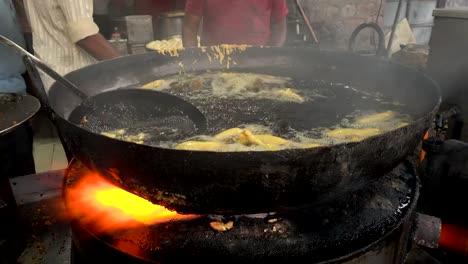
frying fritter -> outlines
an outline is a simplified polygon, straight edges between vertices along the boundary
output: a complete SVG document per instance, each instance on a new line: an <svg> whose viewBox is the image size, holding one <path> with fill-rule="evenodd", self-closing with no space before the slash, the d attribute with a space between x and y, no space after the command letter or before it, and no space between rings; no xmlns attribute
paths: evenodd
<svg viewBox="0 0 468 264"><path fill-rule="evenodd" d="M239 139L240 143L246 146L257 145L263 147L267 150L279 150L279 147L272 144L268 144L264 142L250 131L249 129L245 129L239 136Z"/></svg>
<svg viewBox="0 0 468 264"><path fill-rule="evenodd" d="M382 133L381 129L375 128L361 128L363 129L355 128L339 128L326 132L326 136L336 139L355 142L355 141L359 141L369 137L371 137Z"/></svg>
<svg viewBox="0 0 468 264"><path fill-rule="evenodd" d="M357 124L364 125L377 123L384 122L394 119L397 115L395 112L391 111L385 111L387 112L383 112L375 114L364 116L357 119L355 123Z"/></svg>
<svg viewBox="0 0 468 264"><path fill-rule="evenodd" d="M124 129L118 129L120 130L116 130L107 132L103 132L100 134L111 138L122 140L129 142L140 144L144 144L144 140L148 135L145 133L140 133L132 135L133 134L127 134L126 130Z"/></svg>
<svg viewBox="0 0 468 264"><path fill-rule="evenodd" d="M143 84L143 88L148 89L158 89L162 87L162 85L167 81L163 80L155 80L155 81L148 83L144 85Z"/></svg>
<svg viewBox="0 0 468 264"><path fill-rule="evenodd" d="M226 146L225 144L218 142L213 142L205 141L207 142L201 141L189 141L178 144L175 148L175 149L180 150L189 150L210 151L222 151Z"/></svg>
<svg viewBox="0 0 468 264"><path fill-rule="evenodd" d="M186 81L182 81L170 84L170 87L176 92L195 92L203 90L203 88L204 84L202 80L198 79L192 79L194 80Z"/></svg>
<svg viewBox="0 0 468 264"><path fill-rule="evenodd" d="M266 88L265 84L262 79L258 78L256 78L252 85L246 85L246 90L248 91L257 93Z"/></svg>
<svg viewBox="0 0 468 264"><path fill-rule="evenodd" d="M282 100L295 102L299 103L303 103L305 100L304 98L295 92L290 88L286 88L286 89L273 90L272 93L273 94L276 96L278 96L278 99Z"/></svg>
<svg viewBox="0 0 468 264"><path fill-rule="evenodd" d="M322 146L321 144L313 143L307 143L309 144L304 144L303 143L302 148L314 148Z"/></svg>
<svg viewBox="0 0 468 264"><path fill-rule="evenodd" d="M284 145L289 143L289 141L280 137L273 136L273 135L264 134L262 135L256 135L257 138L266 144L277 145Z"/></svg>
<svg viewBox="0 0 468 264"><path fill-rule="evenodd" d="M228 129L215 135L214 138L218 140L225 141L234 138L238 137L243 131L243 129L239 128L230 128L232 129Z"/></svg>

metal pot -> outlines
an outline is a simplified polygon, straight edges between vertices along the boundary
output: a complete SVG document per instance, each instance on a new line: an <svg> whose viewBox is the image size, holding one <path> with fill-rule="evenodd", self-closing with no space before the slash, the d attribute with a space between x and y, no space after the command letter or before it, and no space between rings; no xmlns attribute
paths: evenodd
<svg viewBox="0 0 468 264"><path fill-rule="evenodd" d="M39 110L41 106L38 99L30 95L24 94L4 93L0 93L0 116L2 117L0 120L0 135L3 135L13 130L20 125L34 117Z"/></svg>
<svg viewBox="0 0 468 264"><path fill-rule="evenodd" d="M174 12L170 12L162 13L159 17L159 29L157 33L157 38L160 39L164 39L177 35L181 35L182 33L183 20L185 15L185 13L181 11L172 11Z"/></svg>
<svg viewBox="0 0 468 264"><path fill-rule="evenodd" d="M357 87L362 91L373 94L377 93L389 98L389 102L400 102L401 112L414 117L414 122L395 130L360 141L307 149L291 149L279 151L233 152L184 151L137 144L110 138L90 131L82 127L68 117L81 100L56 83L50 89L49 96L51 107L56 113L58 128L65 139L65 144L75 157L88 167L96 170L123 188L164 206L184 213L252 213L276 211L281 208L313 204L345 192L359 189L392 169L417 146L432 123L441 99L437 85L426 76L414 70L376 58L334 51L324 51L307 48L251 48L243 51L232 52L230 56L237 63L229 69L236 71L285 76L305 81L304 91L312 89L314 83L321 87L328 83L344 84ZM251 123L266 117L278 126L279 135L283 128L296 127L301 130L317 127L329 127L354 110L346 107L354 104L340 102L348 99L352 90L341 86L335 88L327 86L324 92L337 91L328 99L318 99L302 104L273 104L269 101L250 101L245 99L227 98L223 100L202 99L196 104L210 121L209 126L213 133L245 123ZM209 60L216 57L212 50L186 49L179 52L179 57L164 56L155 52L128 56L95 64L70 73L66 76L86 92L97 93L126 86L135 87L165 76L179 74L181 62L187 72L213 71L225 69L218 61ZM374 109L373 103L363 103L358 107Z"/></svg>

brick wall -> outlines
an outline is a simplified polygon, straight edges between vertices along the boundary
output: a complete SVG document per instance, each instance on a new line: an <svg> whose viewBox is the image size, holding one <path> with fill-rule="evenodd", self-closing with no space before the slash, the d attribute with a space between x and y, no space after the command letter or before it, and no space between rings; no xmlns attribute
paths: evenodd
<svg viewBox="0 0 468 264"><path fill-rule="evenodd" d="M353 30L361 23L375 21L381 0L304 0L300 1L310 21L320 40L321 46L326 46L332 48L346 48L350 36ZM359 42L369 41L371 33L363 31L362 37L359 38ZM379 20L382 21L383 9L379 15Z"/></svg>
<svg viewBox="0 0 468 264"><path fill-rule="evenodd" d="M468 0L446 0L446 7L450 7L448 8L455 7L468 7Z"/></svg>

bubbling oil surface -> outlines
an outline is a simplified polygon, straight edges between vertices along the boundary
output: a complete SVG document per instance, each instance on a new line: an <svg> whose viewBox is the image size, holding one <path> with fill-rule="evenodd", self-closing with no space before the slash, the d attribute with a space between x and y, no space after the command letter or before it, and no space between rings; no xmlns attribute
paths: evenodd
<svg viewBox="0 0 468 264"><path fill-rule="evenodd" d="M161 90L179 96L195 105L205 114L208 122L208 130L206 134L182 139L172 140L167 138L157 141L154 137L141 135L146 133L141 130L136 143L166 148L173 148L186 141L207 142L220 142L213 136L230 128L248 129L254 135L270 135L283 138L289 142L277 147L281 149L326 146L354 141L359 141L372 136L385 133L407 125L415 119L406 113L404 104L377 92L371 92L341 83L332 83L322 80L297 80L289 77L250 73L234 72L209 71L200 73L191 73L169 76L144 85L145 88ZM263 151L266 147L253 144L248 146L237 141L231 141L222 148L215 151ZM145 141L145 138L152 138L151 142ZM134 138L131 134L125 138ZM366 119L370 122L359 122Z"/></svg>

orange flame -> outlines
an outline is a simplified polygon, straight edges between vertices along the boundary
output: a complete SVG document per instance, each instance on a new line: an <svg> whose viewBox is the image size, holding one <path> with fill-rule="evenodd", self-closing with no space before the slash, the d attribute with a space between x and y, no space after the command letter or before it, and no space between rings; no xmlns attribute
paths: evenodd
<svg viewBox="0 0 468 264"><path fill-rule="evenodd" d="M125 229L143 225L152 225L177 220L188 220L198 217L195 215L182 215L158 205L156 205L138 196L119 188L103 179L98 173L88 173L70 188L67 204L71 214L74 218L78 218L82 222L93 225L100 232L109 232L121 229Z"/></svg>

